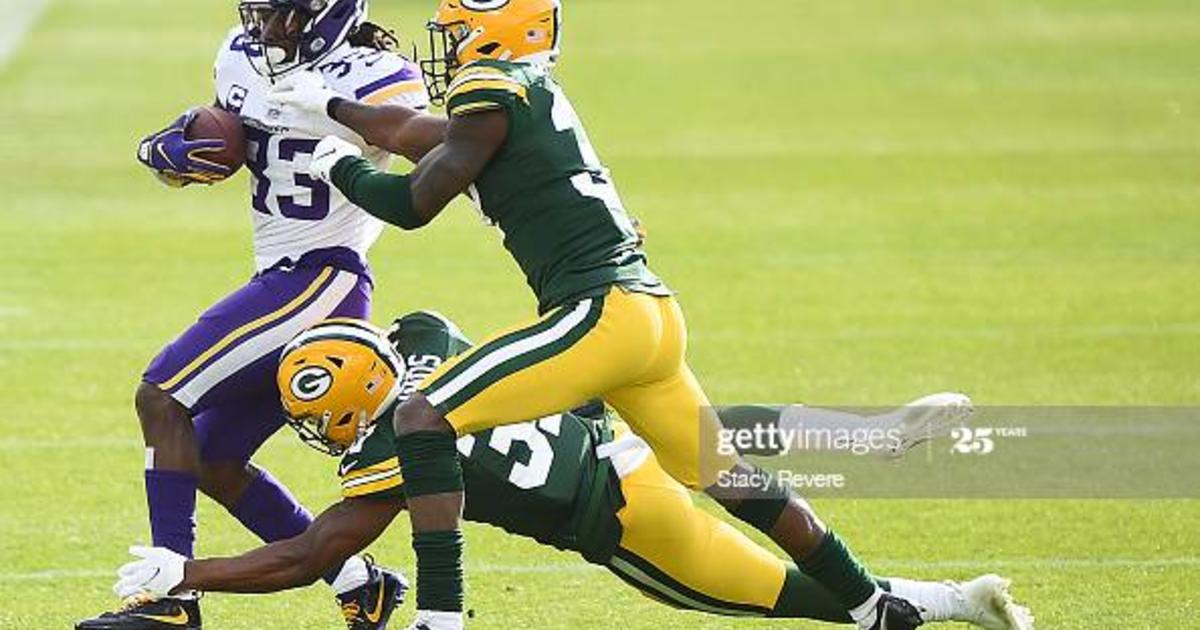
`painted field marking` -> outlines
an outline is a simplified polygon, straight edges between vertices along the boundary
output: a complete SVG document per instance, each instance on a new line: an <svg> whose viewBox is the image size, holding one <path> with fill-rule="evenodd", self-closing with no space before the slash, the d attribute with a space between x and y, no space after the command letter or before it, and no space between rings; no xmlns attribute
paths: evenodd
<svg viewBox="0 0 1200 630"><path fill-rule="evenodd" d="M0 22L0 68L4 65L10 56L14 53L43 12L48 4L47 0L15 0L16 6L6 10L9 19Z"/></svg>
<svg viewBox="0 0 1200 630"><path fill-rule="evenodd" d="M986 561L981 560L916 561L904 560L874 560L873 564L881 567L925 570L948 569L971 569L982 571L1001 569L1019 569L1140 568L1200 567L1200 557L1182 556L1172 558L1150 559L1120 558L1040 558ZM580 563L560 563L537 565L513 565L491 564L469 565L466 570L468 574L573 574L605 571L602 567ZM116 568L110 569L56 569L28 572L0 572L0 582L31 582L61 580L111 578L115 576Z"/></svg>
<svg viewBox="0 0 1200 630"><path fill-rule="evenodd" d="M17 572L9 573L0 573L0 582L27 582L50 581L72 579L94 579L104 577L116 577L116 568L108 570L49 570L21 573Z"/></svg>
<svg viewBox="0 0 1200 630"><path fill-rule="evenodd" d="M141 449L145 447L140 439L135 437L124 438L118 437L71 437L62 439L46 438L0 438L0 451L9 450L78 449Z"/></svg>

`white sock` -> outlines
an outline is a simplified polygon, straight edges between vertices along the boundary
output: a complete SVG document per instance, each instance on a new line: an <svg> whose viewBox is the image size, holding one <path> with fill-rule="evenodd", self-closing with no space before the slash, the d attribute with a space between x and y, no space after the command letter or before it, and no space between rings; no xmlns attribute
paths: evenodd
<svg viewBox="0 0 1200 630"><path fill-rule="evenodd" d="M861 628L870 628L876 622L876 612L875 608L883 593L882 589L876 587L874 593L863 603L849 611L850 615L859 626Z"/></svg>
<svg viewBox="0 0 1200 630"><path fill-rule="evenodd" d="M779 426L781 430L797 433L793 441L805 451L812 452L848 450L849 444L844 443L848 436L862 428L875 428L879 426L870 422L867 418L853 413L794 404L783 407L780 411Z"/></svg>
<svg viewBox="0 0 1200 630"><path fill-rule="evenodd" d="M963 600L960 592L948 583L920 581L911 580L900 578L885 578L890 583L893 594L910 602L924 609L921 617L926 621L948 621L960 619L963 605Z"/></svg>
<svg viewBox="0 0 1200 630"><path fill-rule="evenodd" d="M340 595L364 585L369 581L369 574L365 560L358 556L352 556L346 560L331 586L335 593Z"/></svg>

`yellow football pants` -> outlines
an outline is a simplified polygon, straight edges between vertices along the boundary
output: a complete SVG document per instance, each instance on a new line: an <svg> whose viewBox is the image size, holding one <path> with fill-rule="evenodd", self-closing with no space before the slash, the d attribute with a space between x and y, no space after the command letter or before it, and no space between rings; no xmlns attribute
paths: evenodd
<svg viewBox="0 0 1200 630"><path fill-rule="evenodd" d="M680 483L697 490L714 484L718 472L732 467L733 457L716 457L714 449L700 449L703 436L707 445L720 424L708 410L710 403L685 361L687 334L683 313L674 298L649 295L614 287L605 295L565 305L536 320L499 333L468 352L451 359L427 378L419 389L461 435L558 413L599 397L612 406L653 449L665 470Z"/></svg>
<svg viewBox="0 0 1200 630"><path fill-rule="evenodd" d="M611 571L652 598L677 607L724 615L766 616L775 608L783 590L788 571L784 562L728 524L694 505L690 493L666 474L652 456L621 481L626 504L617 514L623 529L619 548L607 565Z"/></svg>

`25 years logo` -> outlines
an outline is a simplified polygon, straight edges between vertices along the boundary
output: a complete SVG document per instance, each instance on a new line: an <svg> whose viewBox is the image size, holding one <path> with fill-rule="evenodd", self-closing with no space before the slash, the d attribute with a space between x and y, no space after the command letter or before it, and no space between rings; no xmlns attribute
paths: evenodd
<svg viewBox="0 0 1200 630"><path fill-rule="evenodd" d="M978 455L986 455L996 451L996 438L1022 438L1027 437L1028 433L1024 427L982 427L976 428L960 427L952 430L950 434L955 443L951 448L951 454Z"/></svg>

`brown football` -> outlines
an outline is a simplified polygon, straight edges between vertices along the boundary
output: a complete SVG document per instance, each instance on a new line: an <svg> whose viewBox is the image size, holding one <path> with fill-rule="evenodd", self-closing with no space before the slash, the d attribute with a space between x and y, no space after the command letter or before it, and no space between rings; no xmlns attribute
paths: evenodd
<svg viewBox="0 0 1200 630"><path fill-rule="evenodd" d="M202 154L204 158L229 167L232 175L244 165L246 158L246 149L245 136L241 120L237 115L214 106L199 107L197 114L185 131L185 137L189 140L223 140L226 146L220 151Z"/></svg>

